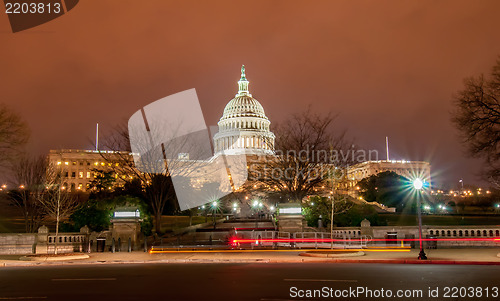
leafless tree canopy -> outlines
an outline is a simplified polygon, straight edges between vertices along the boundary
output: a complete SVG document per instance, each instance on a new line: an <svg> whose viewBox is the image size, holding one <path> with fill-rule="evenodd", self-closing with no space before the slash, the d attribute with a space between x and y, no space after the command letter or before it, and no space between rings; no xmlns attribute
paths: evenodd
<svg viewBox="0 0 500 301"><path fill-rule="evenodd" d="M485 172L484 176L491 181L500 184L500 75L500 58L499 58L489 77L482 76L466 78L464 82L464 89L460 91L455 95L453 100L454 108L452 115L452 121L460 132L463 140L464 145L466 145L468 153L472 156L485 159Z"/></svg>
<svg viewBox="0 0 500 301"><path fill-rule="evenodd" d="M74 211L78 205L77 199L63 189L61 170L50 164L45 156L31 156L25 155L17 160L13 166L14 179L18 189L9 192L10 201L23 212L26 228L26 232L35 232L38 228L43 218L47 216L56 220L56 237L58 232L59 221L70 216Z"/></svg>
<svg viewBox="0 0 500 301"><path fill-rule="evenodd" d="M37 230L45 213L40 201L44 197L47 171L47 161L45 156L37 156L35 157L23 156L14 163L12 168L14 176L15 185L20 188L9 193L10 202L22 211L25 221L25 229L27 233L34 232Z"/></svg>
<svg viewBox="0 0 500 301"><path fill-rule="evenodd" d="M57 220L67 218L75 211L78 204L78 200L68 192L63 185L63 181L62 170L51 164L47 164L47 168L45 184L45 196L40 200L47 214Z"/></svg>
<svg viewBox="0 0 500 301"><path fill-rule="evenodd" d="M265 164L250 167L249 177L261 182L269 189L281 195L284 201L300 202L306 196L311 194L315 187L331 178L335 167L339 168L347 166L347 162L340 160L338 156L331 156L342 152L348 152L350 145L345 137L345 131L335 131L334 126L336 116L330 113L321 115L313 112L311 108L299 114L295 114L274 129L276 135L275 148L276 156L268 158Z"/></svg>
<svg viewBox="0 0 500 301"><path fill-rule="evenodd" d="M56 220L55 250L55 254L57 254L57 246L60 221L70 216L77 208L79 204L77 199L66 190L62 184L62 170L53 165L49 164L47 168L45 188L43 197L40 199L40 203L46 214Z"/></svg>
<svg viewBox="0 0 500 301"><path fill-rule="evenodd" d="M6 167L4 166L10 165L15 157L19 154L21 149L26 143L29 137L29 131L27 126L22 120L20 116L10 110L4 105L0 103L0 166Z"/></svg>

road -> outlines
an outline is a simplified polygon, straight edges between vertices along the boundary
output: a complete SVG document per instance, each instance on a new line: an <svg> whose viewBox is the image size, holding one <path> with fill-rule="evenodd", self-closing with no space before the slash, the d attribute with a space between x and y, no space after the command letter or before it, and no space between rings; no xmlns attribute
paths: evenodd
<svg viewBox="0 0 500 301"><path fill-rule="evenodd" d="M229 264L136 264L17 267L5 267L0 269L0 300L145 300L253 300L268 301L291 300L311 300L306 295L308 291L314 293L314 289L325 290L333 294L351 291L349 296L338 298L321 298L325 300L388 300L457 300L457 298L444 298L445 287L482 287L482 298L460 298L460 300L496 300L493 287L500 287L500 266L460 265L339 264L309 263L287 264ZM403 294L417 294L413 297L374 298L382 288L386 294L389 289L393 295L401 289ZM433 289L438 288L439 298L428 298L429 287ZM353 296L353 290L357 291L364 287L366 292ZM486 298L486 287L490 296ZM423 296L418 295L420 289ZM371 290L372 297L367 293Z"/></svg>

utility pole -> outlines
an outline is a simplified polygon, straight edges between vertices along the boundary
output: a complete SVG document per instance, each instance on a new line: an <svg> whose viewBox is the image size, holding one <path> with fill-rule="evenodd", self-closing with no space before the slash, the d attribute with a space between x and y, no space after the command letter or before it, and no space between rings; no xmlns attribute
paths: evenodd
<svg viewBox="0 0 500 301"><path fill-rule="evenodd" d="M330 231L331 245L331 249L333 249L333 227L334 211L334 197L333 193L331 197L332 201L331 216L331 224ZM332 190L333 192L333 188L332 186Z"/></svg>
<svg viewBox="0 0 500 301"><path fill-rule="evenodd" d="M331 197L332 202L331 211L331 222L330 233L331 245L331 249L333 249L333 232L334 214L334 202L335 198L334 189L335 191L334 182L334 176L332 172L331 177L332 184Z"/></svg>

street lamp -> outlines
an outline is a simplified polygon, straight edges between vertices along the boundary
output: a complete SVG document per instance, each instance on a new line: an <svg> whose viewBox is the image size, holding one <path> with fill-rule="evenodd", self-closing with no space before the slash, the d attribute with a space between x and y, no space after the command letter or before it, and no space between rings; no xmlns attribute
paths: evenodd
<svg viewBox="0 0 500 301"><path fill-rule="evenodd" d="M418 178L413 181L413 187L417 190L421 190L423 187L423 181L420 179Z"/></svg>
<svg viewBox="0 0 500 301"><path fill-rule="evenodd" d="M417 179L413 180L413 187L416 191L417 193L417 212L418 216L419 236L419 240L420 250L418 258L420 260L425 260L428 258L427 257L424 251L422 237L422 227L421 206L421 197L420 192L421 192L424 185L423 181L421 179L417 178Z"/></svg>
<svg viewBox="0 0 500 301"><path fill-rule="evenodd" d="M212 204L213 218L213 228L216 229L216 212L218 208L218 203L217 201L213 201Z"/></svg>
<svg viewBox="0 0 500 301"><path fill-rule="evenodd" d="M254 200L253 204L252 208L253 207L257 215L256 219L255 220L255 228L258 228L258 223L260 219L260 208L264 207L263 206L262 202L258 201L259 200Z"/></svg>

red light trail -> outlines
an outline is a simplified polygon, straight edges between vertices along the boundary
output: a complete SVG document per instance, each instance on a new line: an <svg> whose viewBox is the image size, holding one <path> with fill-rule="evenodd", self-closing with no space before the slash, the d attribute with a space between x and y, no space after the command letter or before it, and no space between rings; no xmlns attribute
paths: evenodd
<svg viewBox="0 0 500 301"><path fill-rule="evenodd" d="M417 238L411 239L407 238L401 239L352 239L348 240L342 239L327 239L305 238L283 239L277 238L279 239L235 239L231 240L231 244L252 243L256 242L261 243L269 242L274 243L289 243L293 242L298 243L302 242L307 243L319 243L342 242L399 242L403 241L407 242L418 241L500 241L500 238L423 238L421 239Z"/></svg>

